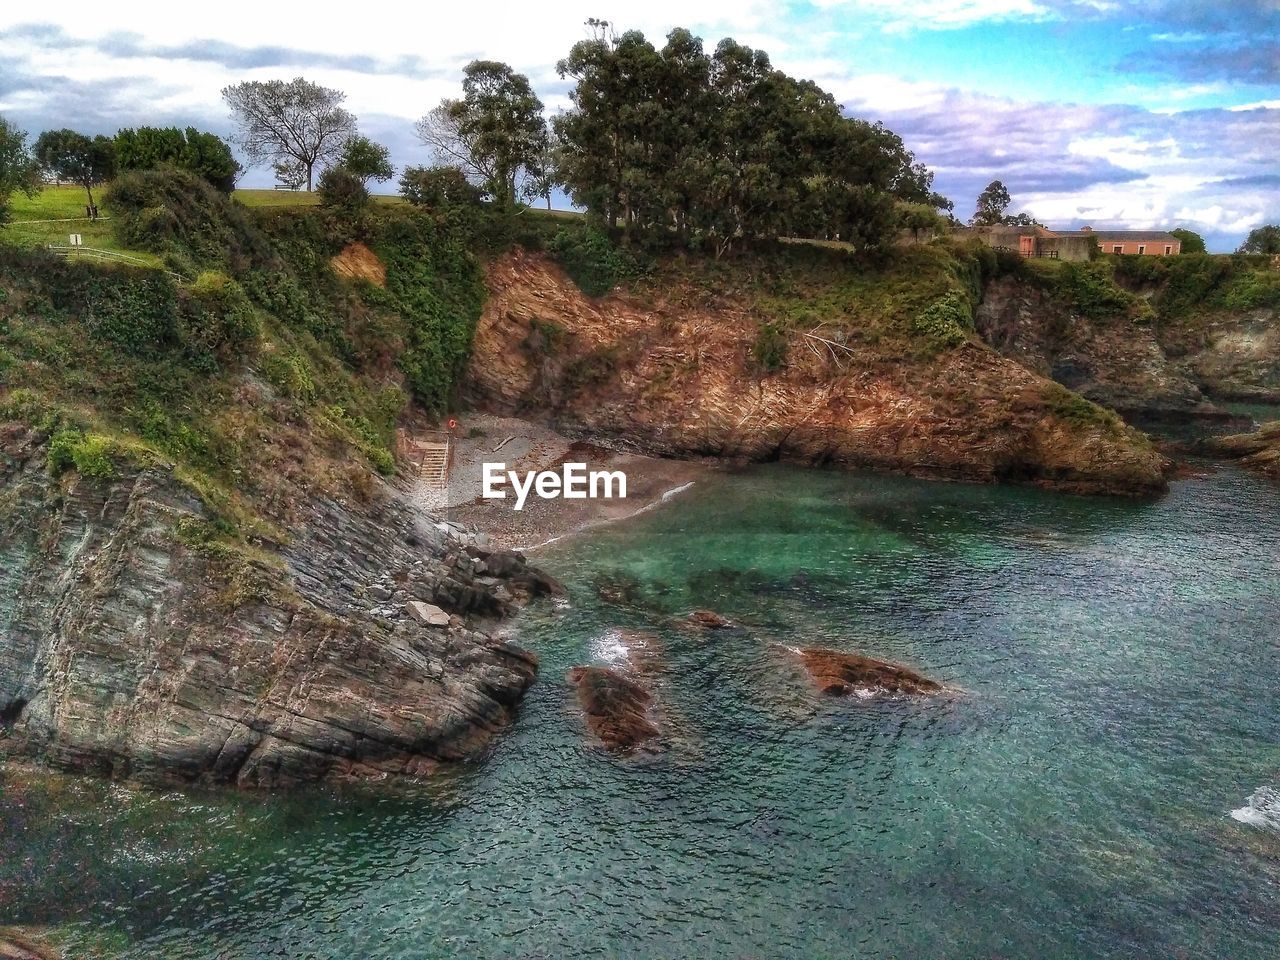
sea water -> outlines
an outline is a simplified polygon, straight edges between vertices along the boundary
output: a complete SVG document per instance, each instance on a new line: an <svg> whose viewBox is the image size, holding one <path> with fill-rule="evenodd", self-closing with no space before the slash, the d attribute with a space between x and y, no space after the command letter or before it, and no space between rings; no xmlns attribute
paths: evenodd
<svg viewBox="0 0 1280 960"><path fill-rule="evenodd" d="M1275 957L1280 950L1280 713L1280 488L1229 466L1177 483L1166 498L1144 501L1080 498L1038 491L804 471L778 466L704 479L655 511L548 547L536 559L568 585L569 604L538 604L518 622L518 640L541 655L541 673L517 720L484 758L407 791L382 788L257 793L151 790L6 770L0 802L0 921L43 927L76 955L146 958L717 957ZM589 742L564 672L576 664L626 665L634 636L645 632L645 665L664 735L656 750L616 757ZM787 647L820 645L903 662L949 685L954 694L936 700L820 699L807 685ZM704 633L680 622L691 608L714 608L739 629Z"/></svg>

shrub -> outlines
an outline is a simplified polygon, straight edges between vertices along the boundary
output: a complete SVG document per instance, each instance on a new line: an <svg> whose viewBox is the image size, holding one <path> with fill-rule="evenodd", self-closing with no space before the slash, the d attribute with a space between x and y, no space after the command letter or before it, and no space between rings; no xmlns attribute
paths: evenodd
<svg viewBox="0 0 1280 960"><path fill-rule="evenodd" d="M752 360L759 371L774 372L782 368L785 364L788 343L786 335L780 327L772 323L762 323L759 328L752 350Z"/></svg>
<svg viewBox="0 0 1280 960"><path fill-rule="evenodd" d="M920 337L931 352L940 352L957 347L968 340L968 331L973 330L973 317L968 301L959 293L951 292L933 301L912 319L912 329Z"/></svg>
<svg viewBox="0 0 1280 960"><path fill-rule="evenodd" d="M178 309L176 287L166 274L149 271L113 271L88 275L80 316L81 322L93 338L113 344L130 354L139 355L153 351L172 343Z"/></svg>
<svg viewBox="0 0 1280 960"><path fill-rule="evenodd" d="M179 338L190 351L210 353L222 359L227 359L255 342L261 331L257 316L245 292L238 283L219 271L203 271L183 297Z"/></svg>
<svg viewBox="0 0 1280 960"><path fill-rule="evenodd" d="M316 396L316 388L309 364L305 357L295 350L286 354L273 353L263 356L260 362L261 373L276 389L279 393L306 404L314 403Z"/></svg>
<svg viewBox="0 0 1280 960"><path fill-rule="evenodd" d="M546 249L562 267L583 293L591 297L604 296L624 279L634 276L639 272L634 258L618 248L604 231L593 227L582 229L563 228L554 235Z"/></svg>
<svg viewBox="0 0 1280 960"><path fill-rule="evenodd" d="M318 185L318 191L321 205L347 216L357 216L366 211L371 202L369 193L364 181L357 175L341 167L330 167L321 174Z"/></svg>
<svg viewBox="0 0 1280 960"><path fill-rule="evenodd" d="M58 476L73 468L83 476L94 479L112 479L116 474L115 465L111 457L112 443L109 437L92 434L85 434L77 430L65 429L54 434L50 440L47 458L48 469L52 475Z"/></svg>

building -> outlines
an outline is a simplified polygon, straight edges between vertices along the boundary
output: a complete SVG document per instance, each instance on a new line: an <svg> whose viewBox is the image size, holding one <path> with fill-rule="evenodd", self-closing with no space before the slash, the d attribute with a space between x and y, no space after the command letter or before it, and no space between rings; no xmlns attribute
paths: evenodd
<svg viewBox="0 0 1280 960"><path fill-rule="evenodd" d="M1022 256L1077 261L1087 261L1092 255L1094 243L1093 235L1080 233L1072 234L1052 231L1041 226L1021 226L995 225L972 228L972 233L994 248L1018 253Z"/></svg>
<svg viewBox="0 0 1280 960"><path fill-rule="evenodd" d="M1091 237L1096 240L1101 251L1110 254L1144 255L1153 256L1178 255L1181 251L1181 241L1170 233L1159 231L1096 231L1087 225L1079 231L1060 231L1059 236L1076 237Z"/></svg>
<svg viewBox="0 0 1280 960"><path fill-rule="evenodd" d="M1025 257L1083 261L1090 259L1095 243L1101 252L1111 254L1151 255L1158 256L1180 254L1181 241L1170 233L1156 231L1096 231L1087 226L1078 231L1056 231L1038 226L993 225L972 228L972 233L994 248L1016 252Z"/></svg>

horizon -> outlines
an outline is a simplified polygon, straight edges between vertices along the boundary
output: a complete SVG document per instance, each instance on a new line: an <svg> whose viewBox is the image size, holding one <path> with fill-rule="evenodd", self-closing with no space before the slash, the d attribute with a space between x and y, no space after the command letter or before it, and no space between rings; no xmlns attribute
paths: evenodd
<svg viewBox="0 0 1280 960"><path fill-rule="evenodd" d="M193 126L228 137L233 126L219 90L235 81L301 77L343 90L363 132L390 147L397 168L428 161L411 123L460 89L462 67L473 58L499 59L527 75L550 115L568 107L570 83L557 77L554 65L585 32L587 16L609 19L618 33L637 28L657 44L675 27L689 27L710 49L726 35L767 52L776 67L830 90L849 115L886 123L936 175L935 187L954 202L957 218L968 219L978 193L991 179L1003 180L1014 199L1009 212L1028 212L1052 229L1190 229L1204 236L1212 252L1234 251L1251 228L1280 221L1274 149L1280 140L1280 6L1273 0L1251 0L1225 8L1205 3L1122 3L1103 0L820 0L785 4L776 18L761 0L700 5L696 15L663 0L629 13L575 2L553 3L532 16L507 3L486 10L483 36L467 25L478 13L438 13L392 5L375 19L298 18L233 0L210 22L147 4L121 11L73 0L46 14L0 11L0 112L35 137L42 130L68 126L94 135L132 126ZM241 187L270 187L273 173L262 167L246 170Z"/></svg>

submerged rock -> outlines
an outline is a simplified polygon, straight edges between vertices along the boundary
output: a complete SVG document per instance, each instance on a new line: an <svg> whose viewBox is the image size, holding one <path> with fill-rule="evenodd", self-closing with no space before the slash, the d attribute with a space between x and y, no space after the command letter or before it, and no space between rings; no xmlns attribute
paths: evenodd
<svg viewBox="0 0 1280 960"><path fill-rule="evenodd" d="M649 715L653 698L649 690L639 682L614 669L602 667L578 666L568 672L567 679L574 688L586 722L591 731L607 748L619 750L631 749L658 736L660 731Z"/></svg>
<svg viewBox="0 0 1280 960"><path fill-rule="evenodd" d="M942 685L905 666L864 656L822 648L801 648L796 651L813 684L824 695L843 696L862 691L920 695L936 694L942 691Z"/></svg>
<svg viewBox="0 0 1280 960"><path fill-rule="evenodd" d="M500 623L526 601L554 586L517 556L499 557L500 575L478 576L475 546L434 528L390 487L370 503L342 502L316 494L299 499L290 518L290 543L245 550L207 539L209 517L199 498L164 468L124 469L107 481L49 477L41 437L19 428L0 431L0 757L27 757L60 769L111 776L274 786L313 780L426 774L441 763L471 757L506 724L537 672L537 657L498 638ZM413 601L383 600L388 591Z"/></svg>
<svg viewBox="0 0 1280 960"><path fill-rule="evenodd" d="M727 618L713 611L706 609L693 610L685 619L693 625L710 630L729 629L735 625Z"/></svg>

